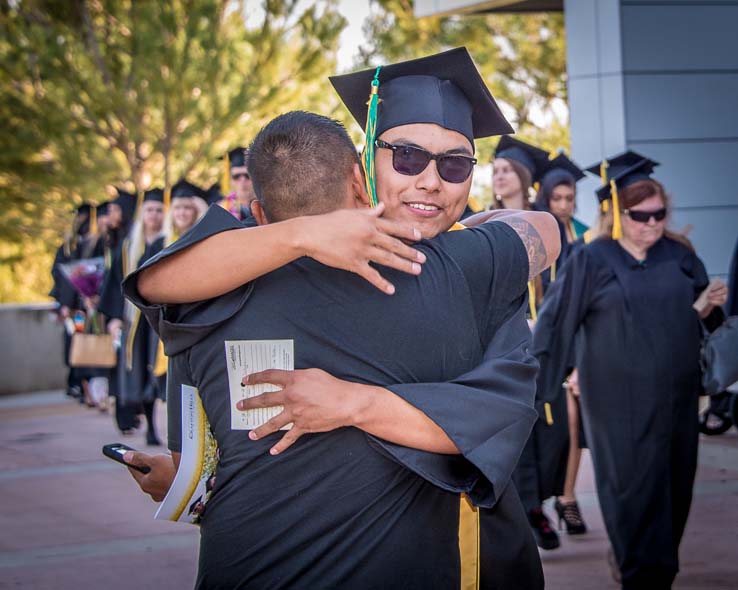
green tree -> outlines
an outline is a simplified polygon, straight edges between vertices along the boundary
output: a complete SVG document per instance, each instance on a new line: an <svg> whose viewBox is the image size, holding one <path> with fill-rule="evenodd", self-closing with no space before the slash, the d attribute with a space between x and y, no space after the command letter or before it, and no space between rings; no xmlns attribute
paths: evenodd
<svg viewBox="0 0 738 590"><path fill-rule="evenodd" d="M0 114L7 127L0 159L0 302L40 299L50 286L48 274L52 253L69 221L74 205L84 200L103 202L115 185L139 191L153 185L170 185L184 174L203 184L219 177L218 157L234 144L244 144L273 114L295 108L321 110L331 93L326 77L334 71L338 37L346 22L335 10L335 0L325 0L306 5L298 0L229 1L219 0L170 0L166 2L123 0L0 0Z"/></svg>
<svg viewBox="0 0 738 590"><path fill-rule="evenodd" d="M565 38L562 14L540 13L476 15L414 18L412 0L372 0L372 13L365 26L365 33L370 42L361 52L362 65L373 65L418 57L459 46L467 46L484 79L522 139L531 141L552 151L561 147L569 148L568 113L566 109ZM497 140L481 140L478 145L481 161L487 161Z"/></svg>

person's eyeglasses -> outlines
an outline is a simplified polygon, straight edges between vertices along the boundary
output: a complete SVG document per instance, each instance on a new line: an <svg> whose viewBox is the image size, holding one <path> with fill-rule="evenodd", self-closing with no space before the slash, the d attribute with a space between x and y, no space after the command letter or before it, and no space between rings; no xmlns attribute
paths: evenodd
<svg viewBox="0 0 738 590"><path fill-rule="evenodd" d="M241 178L248 179L246 180L250 179L250 175L247 173L237 173L231 175L232 180L237 180Z"/></svg>
<svg viewBox="0 0 738 590"><path fill-rule="evenodd" d="M662 208L654 211L649 211L626 209L623 212L629 216L633 221L641 223L648 223L652 217L657 222L664 220L667 214L667 208Z"/></svg>
<svg viewBox="0 0 738 590"><path fill-rule="evenodd" d="M376 140L375 145L379 148L389 149L393 151L392 162L394 170L403 175L414 176L423 172L431 160L436 160L438 173L444 181L456 184L465 182L468 178L477 162L475 158L469 156L450 154L434 154L421 148L403 145L394 145L381 140Z"/></svg>

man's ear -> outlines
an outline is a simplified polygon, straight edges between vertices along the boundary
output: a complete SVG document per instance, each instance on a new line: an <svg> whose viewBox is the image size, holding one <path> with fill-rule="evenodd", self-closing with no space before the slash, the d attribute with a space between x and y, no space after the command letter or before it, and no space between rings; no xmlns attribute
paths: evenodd
<svg viewBox="0 0 738 590"><path fill-rule="evenodd" d="M357 162L353 166L351 181L351 189L357 208L365 208L369 207L369 198L366 190L366 186L362 167Z"/></svg>
<svg viewBox="0 0 738 590"><path fill-rule="evenodd" d="M264 211L263 207L258 199L254 199L251 203L251 211L253 215L256 220L258 225L267 225L269 222Z"/></svg>

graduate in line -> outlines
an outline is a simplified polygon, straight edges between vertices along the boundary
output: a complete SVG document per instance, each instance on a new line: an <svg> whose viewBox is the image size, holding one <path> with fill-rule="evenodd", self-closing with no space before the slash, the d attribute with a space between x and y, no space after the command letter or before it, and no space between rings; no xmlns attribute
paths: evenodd
<svg viewBox="0 0 738 590"><path fill-rule="evenodd" d="M700 381L701 321L709 327L719 323L728 290L718 282L709 286L704 266L686 240L666 230L671 203L662 184L650 176L657 163L635 152L626 152L590 169L603 172L604 186L596 193L608 210L612 233L574 251L549 289L534 334L534 352L541 363L537 389L544 400L557 397L575 351L575 366L579 369L580 400L587 442L591 451L599 500L612 549L613 573L625 589L669 589L679 568L678 551L690 507L697 459L698 428L697 409ZM699 313L692 304L705 291L708 303Z"/></svg>

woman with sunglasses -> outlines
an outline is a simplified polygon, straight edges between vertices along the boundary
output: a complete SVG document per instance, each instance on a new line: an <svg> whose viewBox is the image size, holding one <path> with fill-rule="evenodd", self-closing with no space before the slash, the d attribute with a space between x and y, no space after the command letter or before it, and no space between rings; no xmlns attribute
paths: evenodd
<svg viewBox="0 0 738 590"><path fill-rule="evenodd" d="M690 507L696 466L698 434L697 404L700 387L700 321L714 326L728 293L724 285L709 285L705 268L689 244L666 229L669 202L663 186L649 176L657 163L632 151L590 169L601 172L606 184L596 193L608 212L612 233L574 250L548 291L534 335L534 352L542 364L537 387L544 400L556 397L574 356L579 373L580 401L587 441L591 451L599 500L613 551L610 559L614 577L627 589L669 589L678 570L678 549ZM698 313L692 305L704 291L707 302Z"/></svg>

